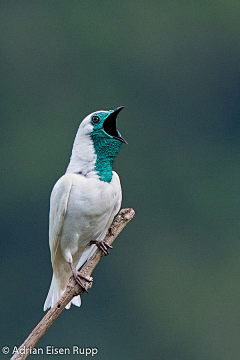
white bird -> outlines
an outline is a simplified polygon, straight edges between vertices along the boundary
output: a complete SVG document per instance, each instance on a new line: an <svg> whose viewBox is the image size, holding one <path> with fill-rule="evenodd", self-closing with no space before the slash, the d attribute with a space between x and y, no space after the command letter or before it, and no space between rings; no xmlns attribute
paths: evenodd
<svg viewBox="0 0 240 360"><path fill-rule="evenodd" d="M65 291L69 278L73 275L78 284L83 287L81 276L78 271L84 263L96 250L96 245L107 255L109 245L103 241L115 215L119 212L122 199L122 194L119 176L112 169L114 159L121 147L122 143L127 143L116 128L117 116L123 107L119 107L114 110L105 111L101 110L88 115L81 123L77 132L73 146L71 158L65 174L59 179L53 188L50 200L49 231L49 241L53 274L50 288L44 306L44 310L54 306ZM68 309L72 303L77 306L81 305L81 297L76 295L67 306Z"/></svg>

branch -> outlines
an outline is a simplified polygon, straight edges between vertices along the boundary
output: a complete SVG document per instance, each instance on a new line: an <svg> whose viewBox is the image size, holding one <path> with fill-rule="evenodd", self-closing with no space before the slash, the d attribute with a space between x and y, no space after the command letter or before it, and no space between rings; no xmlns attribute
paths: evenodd
<svg viewBox="0 0 240 360"><path fill-rule="evenodd" d="M84 291L75 281L73 277L71 277L64 293L54 307L50 309L38 324L33 330L23 344L19 347L17 352L12 356L10 360L23 360L27 358L27 357L40 339L54 322L64 309L67 304L72 300L74 296L81 295ZM110 246L126 225L131 221L135 214L134 210L131 208L126 209L122 209L118 215L113 222L109 230L109 233L106 235L105 240ZM101 250L97 249L95 253L92 256L85 264L81 270L81 274L85 277L90 277L94 269L102 258L103 254ZM93 284L86 282L85 284L86 288L90 288Z"/></svg>

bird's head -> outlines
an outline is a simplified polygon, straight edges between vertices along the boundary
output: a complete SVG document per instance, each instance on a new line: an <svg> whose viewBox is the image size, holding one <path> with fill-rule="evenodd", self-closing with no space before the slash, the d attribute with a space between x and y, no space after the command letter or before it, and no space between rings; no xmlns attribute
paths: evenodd
<svg viewBox="0 0 240 360"><path fill-rule="evenodd" d="M117 145L123 143L127 143L125 139L121 135L117 128L117 116L124 107L122 106L112 110L106 111L102 110L96 111L87 116L82 122L79 128L86 134L90 134L93 139L97 140L106 139L108 146L111 142ZM114 139L118 141L119 142L114 142Z"/></svg>
<svg viewBox="0 0 240 360"><path fill-rule="evenodd" d="M120 150L122 144L127 142L121 135L117 128L117 116L124 107L122 106L112 110L106 111L102 110L96 111L88 115L81 123L75 139L72 156L74 160L76 156L83 161L89 162L93 163L93 157L94 159L94 169L100 176L101 180L109 181L105 179L111 179L112 175L106 176L107 173L111 174L110 167L112 170L112 164L114 159Z"/></svg>

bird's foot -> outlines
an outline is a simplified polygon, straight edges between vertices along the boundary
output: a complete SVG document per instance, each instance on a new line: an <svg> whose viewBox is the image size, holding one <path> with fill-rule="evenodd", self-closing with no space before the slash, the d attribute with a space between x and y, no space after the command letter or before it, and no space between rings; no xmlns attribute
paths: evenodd
<svg viewBox="0 0 240 360"><path fill-rule="evenodd" d="M85 277L78 271L70 264L72 272L72 274L77 284L81 287L88 293L88 290L89 286L86 286L86 281L87 283L91 283L93 282L93 278L89 276L90 277Z"/></svg>
<svg viewBox="0 0 240 360"><path fill-rule="evenodd" d="M77 284L81 287L88 293L88 288L90 287L86 286L86 281L87 283L91 283L93 282L93 278L92 277L88 277L88 278L81 275L80 272L76 271L77 272L73 272L73 276Z"/></svg>
<svg viewBox="0 0 240 360"><path fill-rule="evenodd" d="M90 241L91 246L93 244L95 244L104 254L105 255L109 255L109 250L107 249L111 248L110 249L114 248L105 241L100 241L92 240L94 241Z"/></svg>

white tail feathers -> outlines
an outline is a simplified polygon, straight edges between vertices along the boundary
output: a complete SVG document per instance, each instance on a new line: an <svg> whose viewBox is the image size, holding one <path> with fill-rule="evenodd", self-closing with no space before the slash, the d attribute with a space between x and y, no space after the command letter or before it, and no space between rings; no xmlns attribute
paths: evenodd
<svg viewBox="0 0 240 360"><path fill-rule="evenodd" d="M54 274L53 275L49 291L46 299L44 305L44 310L45 312L48 308L52 308L57 302L62 295L64 291L60 290L58 282ZM66 309L69 309L71 307L71 303L79 307L81 306L81 299L80 294L79 296L75 296L69 303L66 307Z"/></svg>
<svg viewBox="0 0 240 360"><path fill-rule="evenodd" d="M64 291L60 289L58 281L54 273L53 275L49 291L46 299L44 305L44 310L45 312L48 308L52 308L57 302L62 295ZM91 257L96 250L97 249L96 245L92 245L84 251L78 263L76 269L80 269L85 262ZM76 306L79 307L81 306L81 299L80 294L79 296L75 296L71 301L66 307L67 310L71 307L71 303Z"/></svg>

